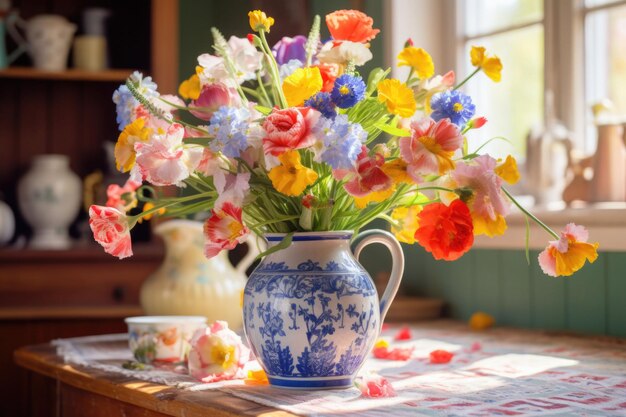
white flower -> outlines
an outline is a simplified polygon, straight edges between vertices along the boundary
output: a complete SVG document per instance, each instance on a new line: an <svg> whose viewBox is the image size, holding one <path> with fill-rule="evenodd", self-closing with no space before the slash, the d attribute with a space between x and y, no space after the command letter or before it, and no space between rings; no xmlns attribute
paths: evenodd
<svg viewBox="0 0 626 417"><path fill-rule="evenodd" d="M235 87L235 83L230 76L225 66L223 58L205 53L197 57L198 63L203 69L199 76L202 85L205 85L215 83L223 83L230 87Z"/></svg>
<svg viewBox="0 0 626 417"><path fill-rule="evenodd" d="M345 65L352 61L357 66L361 66L373 58L373 56L370 50L365 44L348 41L343 41L338 46L333 46L333 42L327 42L322 48L317 57L321 63L332 63Z"/></svg>
<svg viewBox="0 0 626 417"><path fill-rule="evenodd" d="M230 56L235 67L237 79L240 83L247 80L255 79L256 75L255 72L261 69L262 64L263 54L259 51L245 38L239 38L232 35L228 41Z"/></svg>

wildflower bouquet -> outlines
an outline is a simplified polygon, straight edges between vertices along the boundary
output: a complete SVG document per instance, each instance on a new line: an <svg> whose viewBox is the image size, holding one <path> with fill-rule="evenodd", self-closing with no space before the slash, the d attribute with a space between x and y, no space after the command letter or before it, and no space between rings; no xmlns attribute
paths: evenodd
<svg viewBox="0 0 626 417"><path fill-rule="evenodd" d="M505 217L513 203L555 238L540 256L541 265L548 275L569 275L597 257L597 244L586 243L588 233L580 226L570 225L559 236L517 203L503 185L519 179L515 158L508 156L502 161L480 153L481 146L476 147L475 131L486 123L485 117L477 117L472 99L459 88L481 72L497 83L501 79L502 62L481 47L472 47L470 59L476 70L458 84L452 71L437 76L430 54L408 41L398 56L398 66L407 67L406 81L389 78L390 70L376 68L366 76L357 69L373 57L368 44L379 33L370 17L356 10L335 11L324 18L332 39L323 43L320 39L320 18L316 17L308 36L284 37L271 48L267 38L275 21L259 10L248 13L252 31L246 38L225 37L213 28L214 54L201 54L194 74L180 85L179 96L160 95L152 79L135 72L114 94L120 133L114 152L119 170L131 173L127 185L110 189L107 207L91 206L90 222L95 238L108 252L122 259L132 254L129 230L138 222L152 215L185 216L205 212L206 256L211 257L244 241L249 233L281 232L289 234L274 251L289 244L289 235L297 231L359 230L375 219L385 219L401 242L420 244L437 259L456 260L470 249L476 235L500 236L506 229ZM185 189L181 197L165 197L144 182L156 186L176 185ZM144 201L143 212L133 217L125 213L139 201Z"/></svg>

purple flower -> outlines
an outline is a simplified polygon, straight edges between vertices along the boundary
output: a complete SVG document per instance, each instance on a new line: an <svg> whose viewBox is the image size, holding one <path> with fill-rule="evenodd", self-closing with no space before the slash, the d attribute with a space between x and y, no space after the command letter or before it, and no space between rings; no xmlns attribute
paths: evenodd
<svg viewBox="0 0 626 417"><path fill-rule="evenodd" d="M281 65L286 63L291 60L296 59L302 62L306 62L306 55L305 46L307 39L305 36L299 35L292 38L288 37L284 37L273 46L272 51L278 64Z"/></svg>

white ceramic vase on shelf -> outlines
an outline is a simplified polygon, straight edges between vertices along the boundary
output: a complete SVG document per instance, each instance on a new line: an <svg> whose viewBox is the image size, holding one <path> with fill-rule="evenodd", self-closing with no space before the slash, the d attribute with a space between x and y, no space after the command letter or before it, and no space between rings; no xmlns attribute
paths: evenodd
<svg viewBox="0 0 626 417"><path fill-rule="evenodd" d="M81 201L81 179L69 168L69 156L51 154L35 156L31 168L20 180L18 184L18 201L22 215L32 228L34 234L29 246L38 249L68 249L71 245L68 228L79 212Z"/></svg>
<svg viewBox="0 0 626 417"><path fill-rule="evenodd" d="M245 272L258 253L254 244L248 243L249 251L235 268L229 261L227 251L223 251L211 259L207 259L204 254L204 241L203 226L201 222L186 220L170 220L157 226L153 231L164 240L166 249L165 259L161 267L145 281L141 289L140 298L141 305L147 315L195 315L207 317L208 321L223 320L228 322L230 328L236 329L241 328L243 319L241 302L243 290L247 280Z"/></svg>

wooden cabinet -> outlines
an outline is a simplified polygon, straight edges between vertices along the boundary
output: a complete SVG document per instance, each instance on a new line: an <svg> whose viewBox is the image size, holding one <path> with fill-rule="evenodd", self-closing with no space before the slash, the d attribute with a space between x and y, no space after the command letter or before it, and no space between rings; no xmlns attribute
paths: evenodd
<svg viewBox="0 0 626 417"><path fill-rule="evenodd" d="M43 398L50 394L45 378L28 374L13 363L12 356L15 349L29 344L46 342L58 338L97 334L126 332L126 327L123 321L125 317L142 314L139 304L139 289L146 277L160 265L163 255L163 247L155 244L134 246L135 256L121 261L105 253L97 245L60 252L46 251L22 251L0 250L0 370L0 416L54 415L38 406L46 402L40 398L34 398L26 393L38 392Z"/></svg>
<svg viewBox="0 0 626 417"><path fill-rule="evenodd" d="M18 234L28 236L29 229L18 212L16 182L28 170L34 155L56 153L69 155L71 169L82 178L96 170L103 170L105 162L103 142L115 142L118 133L112 96L115 89L135 69L152 76L163 91L175 91L178 81L178 0L134 0L130 3L111 0L13 0L12 4L26 20L38 14L61 14L75 23L80 23L82 11L88 7L105 7L113 12L108 39L111 69L99 72L89 72L70 69L63 72L41 72L30 67L30 60L25 55L11 68L0 72L0 197L11 206L17 218ZM54 415L54 411L41 408L47 395L52 395L44 378L28 374L13 364L12 354L16 348L29 344L46 342L56 338L127 331L123 317L141 314L138 301L140 284L162 262L163 250L160 244L134 245L135 256L121 261L105 253L96 243L87 247L76 247L66 251L41 251L0 249L0 384L0 416ZM84 210L77 221L84 222L87 216ZM14 47L9 40L8 50Z"/></svg>

